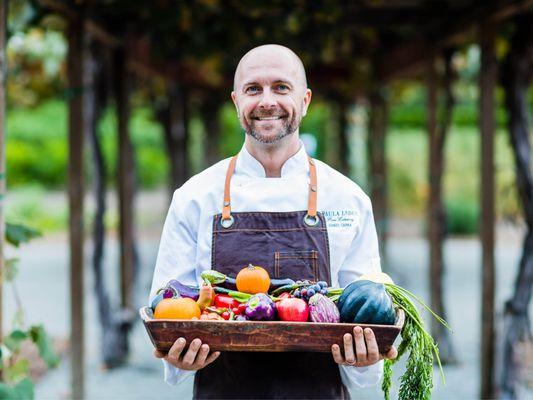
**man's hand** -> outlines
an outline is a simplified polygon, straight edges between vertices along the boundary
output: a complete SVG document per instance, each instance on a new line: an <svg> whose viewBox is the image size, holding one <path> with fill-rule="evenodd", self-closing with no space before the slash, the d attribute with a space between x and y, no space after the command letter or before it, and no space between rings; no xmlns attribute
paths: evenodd
<svg viewBox="0 0 533 400"><path fill-rule="evenodd" d="M186 341L183 337L176 340L167 354L166 354L154 349L154 356L158 358L163 358L172 365L183 370L195 371L203 368L218 358L221 352L210 353L208 344L202 344L201 340L197 338L192 341L187 351L183 356L182 353L186 345Z"/></svg>
<svg viewBox="0 0 533 400"><path fill-rule="evenodd" d="M337 364L352 366L362 367L371 365L383 359L393 359L397 357L397 350L393 345L386 355L379 355L378 345L373 332L370 328L366 328L363 334L363 329L358 326L354 328L354 335L348 334L344 334L344 358L341 353L339 345L335 344L332 347L332 353L334 360ZM354 349L354 340L355 342L355 352Z"/></svg>

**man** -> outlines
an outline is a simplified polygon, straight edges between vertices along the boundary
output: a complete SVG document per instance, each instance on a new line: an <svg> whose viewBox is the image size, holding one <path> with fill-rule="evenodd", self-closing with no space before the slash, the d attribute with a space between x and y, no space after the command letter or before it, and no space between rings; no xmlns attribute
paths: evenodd
<svg viewBox="0 0 533 400"><path fill-rule="evenodd" d="M308 157L299 138L299 126L308 109L312 94L308 88L303 63L290 49L276 45L265 45L250 50L240 61L236 69L232 97L241 125L246 133L243 147L237 156L222 161L193 177L175 192L164 227L151 290L151 296L170 279L174 278L187 284L199 284L201 270L215 269L232 276L249 263L264 266L272 277L281 278L324 280L331 285L343 287L364 273L380 270L377 238L370 200L355 183L323 163ZM155 356L164 360L166 382L176 384L196 370L194 396L198 398L346 398L346 386L363 387L376 384L381 376L383 357L395 358L397 353L394 347L384 356L379 355L375 338L370 328L363 331L358 326L352 335L345 335L343 343L332 343L331 354L303 353L210 353L208 344L195 338L188 347L183 338L178 339L167 355L155 351Z"/></svg>

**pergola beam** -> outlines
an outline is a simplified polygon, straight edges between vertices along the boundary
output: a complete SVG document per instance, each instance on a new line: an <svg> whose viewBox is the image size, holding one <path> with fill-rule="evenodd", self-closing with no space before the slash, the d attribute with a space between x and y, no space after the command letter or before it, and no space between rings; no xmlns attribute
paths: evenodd
<svg viewBox="0 0 533 400"><path fill-rule="evenodd" d="M450 14L444 14L440 20L435 22L435 28L423 35L419 35L417 39L408 39L404 42L384 51L384 55L377 71L379 81L388 81L401 76L411 75L423 69L429 53L457 43L462 37L472 29L472 21L482 21L496 23L533 7L533 0L512 0L505 1L480 2L467 11L462 10L458 13Z"/></svg>
<svg viewBox="0 0 533 400"><path fill-rule="evenodd" d="M124 40L109 32L97 22L87 17L83 22L85 31L95 40L107 47L114 49L122 48L126 46ZM127 69L140 76L151 78L155 77L169 81L176 79L170 73L146 62L141 61L143 57L136 57L133 53L127 61ZM63 16L69 20L79 18L80 14L78 10L74 9L63 1L59 0L37 0L40 5ZM136 48L130 44L129 47L130 51Z"/></svg>

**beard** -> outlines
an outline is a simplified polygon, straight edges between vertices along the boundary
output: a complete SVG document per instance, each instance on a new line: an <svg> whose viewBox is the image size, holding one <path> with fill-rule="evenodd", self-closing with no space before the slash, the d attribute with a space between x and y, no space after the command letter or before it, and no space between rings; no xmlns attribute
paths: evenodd
<svg viewBox="0 0 533 400"><path fill-rule="evenodd" d="M257 122L255 118L279 116L284 116L284 113L274 112L267 113L251 114L252 120L248 126L244 127L245 133L261 143L268 144L273 144L290 135L296 132L299 126L301 118L300 119L295 113L290 120L286 116L282 118L282 123L281 127L268 130L266 134L261 129L257 127Z"/></svg>

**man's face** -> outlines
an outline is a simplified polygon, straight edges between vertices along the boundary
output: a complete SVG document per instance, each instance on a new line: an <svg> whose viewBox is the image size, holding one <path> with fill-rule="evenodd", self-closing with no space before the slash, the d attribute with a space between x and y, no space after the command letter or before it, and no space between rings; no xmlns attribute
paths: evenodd
<svg viewBox="0 0 533 400"><path fill-rule="evenodd" d="M234 92L232 92L232 98L236 106L241 125L247 134L262 143L273 144L285 137L294 134L298 129L302 118L306 113L311 97L311 91L305 87L304 78L299 66L290 55L274 51L263 51L245 58L241 63L236 75Z"/></svg>

